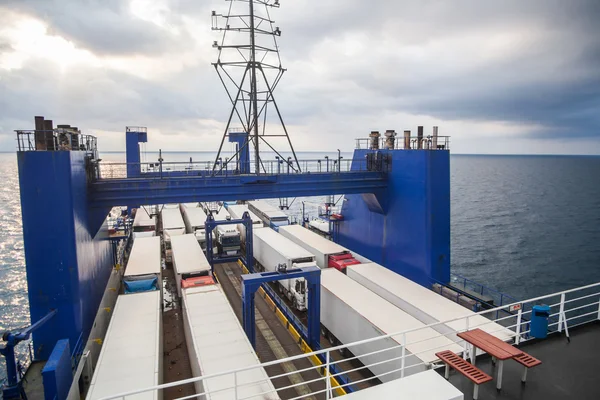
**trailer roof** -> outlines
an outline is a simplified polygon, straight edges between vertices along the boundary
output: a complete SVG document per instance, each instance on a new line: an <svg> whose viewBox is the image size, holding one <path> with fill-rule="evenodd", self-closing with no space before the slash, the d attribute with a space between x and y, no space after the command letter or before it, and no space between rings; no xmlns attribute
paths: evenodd
<svg viewBox="0 0 600 400"><path fill-rule="evenodd" d="M172 229L176 229L185 228L185 226L179 207L175 208L165 208L161 211L162 225L163 230Z"/></svg>
<svg viewBox="0 0 600 400"><path fill-rule="evenodd" d="M321 270L321 287L341 300L375 326L384 334L391 334L413 329L423 328L406 334L407 350L425 362L431 362L437 360L435 353L444 350L450 350L456 353L463 351L463 348L431 328L426 327L423 323L342 273L335 269L330 268ZM401 336L392 338L401 345Z"/></svg>
<svg viewBox="0 0 600 400"><path fill-rule="evenodd" d="M376 284L392 295L397 297L402 303L407 304L405 311L411 313L409 308L415 307L439 322L459 318L465 318L455 321L446 323L453 331L463 331L473 327L477 327L503 340L509 340L514 337L509 330L483 316L479 315L463 306L440 295L376 263L368 263L348 266L349 269ZM467 326L466 319L469 315L469 326Z"/></svg>
<svg viewBox="0 0 600 400"><path fill-rule="evenodd" d="M198 207L184 207L183 212L186 216L191 226L196 228L205 226L205 222L207 218L206 214L202 208Z"/></svg>
<svg viewBox="0 0 600 400"><path fill-rule="evenodd" d="M227 371L233 368L242 368L261 364L226 297L218 284L209 286L189 288L183 291L183 305L185 309L186 322L190 328L193 350L189 348L191 364L197 362L203 375L214 374ZM261 367L237 373L237 382L244 382L237 389L239 398L268 399L279 399L264 368ZM232 398L234 394L235 379L232 373L224 376L203 380L204 391L211 392L226 389L206 398ZM258 395L271 390L272 394Z"/></svg>
<svg viewBox="0 0 600 400"><path fill-rule="evenodd" d="M198 242L198 240L195 234L184 234L186 235L175 236L171 238L171 245L173 257L173 266L176 274L183 274L196 273L205 271L209 271L211 267L206 258Z"/></svg>
<svg viewBox="0 0 600 400"><path fill-rule="evenodd" d="M342 246L319 235L297 224L293 225L288 225L279 227L280 232L285 232L297 238L311 247L323 254L328 254L326 255L342 253L349 250Z"/></svg>
<svg viewBox="0 0 600 400"><path fill-rule="evenodd" d="M248 206L244 204L228 205L227 209L233 219L242 219L244 212L248 212L253 223L263 223L261 219L258 216L248 209Z"/></svg>
<svg viewBox="0 0 600 400"><path fill-rule="evenodd" d="M287 221L288 216L284 212L280 210L276 207L270 204L263 200L256 200L252 201L249 201L248 204L253 206L257 210L261 211L263 214L271 219L286 219Z"/></svg>
<svg viewBox="0 0 600 400"><path fill-rule="evenodd" d="M277 232L270 228L266 228L262 229L253 230L253 236L268 244L272 248L288 259L295 260L293 259L310 258L315 259L314 255Z"/></svg>
<svg viewBox="0 0 600 400"><path fill-rule="evenodd" d="M136 212L135 218L133 223L133 227L144 226L156 226L156 216L150 217L146 209L142 207L139 207Z"/></svg>
<svg viewBox="0 0 600 400"><path fill-rule="evenodd" d="M156 236L151 237L140 237L135 239L132 248L125 270L124 276L131 276L151 274L159 274L161 271L161 254L160 237Z"/></svg>
<svg viewBox="0 0 600 400"><path fill-rule="evenodd" d="M229 213L225 207L221 207L217 213L215 214L213 214L215 221L224 221L231 218L229 217L231 217Z"/></svg>
<svg viewBox="0 0 600 400"><path fill-rule="evenodd" d="M87 399L94 400L116 394L154 385L160 384L162 380L162 371L160 367L163 355L160 350L162 341L161 332L161 301L160 290L118 296L93 376ZM146 392L135 396L136 399L158 399L157 392Z"/></svg>

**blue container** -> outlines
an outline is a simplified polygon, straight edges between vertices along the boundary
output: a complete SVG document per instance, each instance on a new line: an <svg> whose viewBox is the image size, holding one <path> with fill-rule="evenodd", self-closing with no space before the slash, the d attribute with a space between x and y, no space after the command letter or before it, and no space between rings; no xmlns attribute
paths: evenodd
<svg viewBox="0 0 600 400"><path fill-rule="evenodd" d="M532 308L531 328L530 333L534 338L543 339L547 337L548 329L548 320L550 313L550 306L544 305L537 305Z"/></svg>

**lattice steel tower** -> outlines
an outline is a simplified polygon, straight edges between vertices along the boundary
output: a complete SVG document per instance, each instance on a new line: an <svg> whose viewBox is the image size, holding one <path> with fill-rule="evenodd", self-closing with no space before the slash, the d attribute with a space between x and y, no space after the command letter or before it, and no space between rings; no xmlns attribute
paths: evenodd
<svg viewBox="0 0 600 400"><path fill-rule="evenodd" d="M286 69L282 68L277 39L282 34L270 16L270 9L280 6L279 0L225 0L230 2L227 15L212 11L212 29L223 33L220 43L216 40L212 46L218 49L218 60L213 64L226 91L232 107L213 168L214 174L223 169L234 159L240 173L252 173L268 172L260 157L261 142L276 154L287 168L300 172L300 167L286 127L274 97L273 93ZM226 137L238 144L235 155L220 163L219 160ZM286 139L293 156L286 159L269 141L273 138ZM269 109L274 109L276 117L271 123L268 116ZM233 119L238 119L242 129L232 129ZM253 147L253 170L250 160L250 151ZM245 40L249 37L249 43Z"/></svg>

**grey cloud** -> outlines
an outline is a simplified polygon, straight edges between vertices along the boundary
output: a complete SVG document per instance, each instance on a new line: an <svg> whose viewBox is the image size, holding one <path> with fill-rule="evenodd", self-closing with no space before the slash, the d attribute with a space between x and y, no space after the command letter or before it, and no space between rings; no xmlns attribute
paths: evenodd
<svg viewBox="0 0 600 400"><path fill-rule="evenodd" d="M529 135L537 139L554 139L565 135L579 138L600 137L600 23L600 2L596 0L458 1L391 1L332 0L323 2L282 2L281 9L273 10L272 15L284 33L280 40L284 65L289 69L275 94L286 122L292 125L329 122L333 130L342 120L345 126L371 121L374 116L395 112L425 115L444 120L490 121L543 126ZM213 70L209 65L191 66L178 73L160 80L147 81L130 74L86 68L75 70L61 87L53 81L59 72L44 70L32 64L23 69L0 74L0 88L7 96L0 97L0 122L18 117L28 121L36 112L67 119L82 118L78 124L121 130L126 123L172 123L174 131L190 128L196 119L214 119L224 122L228 115L228 101ZM54 31L99 54L175 53L193 44L188 34L175 38L154 25L130 17L125 1L92 2L24 0L8 3L10 8L45 19ZM218 35L208 31L209 10L226 11L228 3L221 1L172 0L169 21L175 25L185 17L207 25L207 33L216 40ZM476 50L461 49L461 38L485 38L495 33L508 34L511 41L507 52L482 64ZM444 38L457 38L454 65L432 64L399 49L412 48L416 53L430 51L426 47ZM367 39L367 51L350 56L338 51L346 34ZM390 47L379 53L371 51L383 42ZM58 101L49 102L44 98L55 98L59 92ZM326 42L330 51L320 52ZM509 36L518 31L523 37ZM370 127L356 126L365 132Z"/></svg>
<svg viewBox="0 0 600 400"><path fill-rule="evenodd" d="M4 7L39 18L49 24L50 32L64 37L79 46L98 54L119 54L123 55L142 54L155 54L182 47L189 37L175 37L154 24L134 17L128 9L128 2L119 0L87 0L83 1L61 0L50 1L46 0L8 0ZM176 19L172 24L178 24Z"/></svg>

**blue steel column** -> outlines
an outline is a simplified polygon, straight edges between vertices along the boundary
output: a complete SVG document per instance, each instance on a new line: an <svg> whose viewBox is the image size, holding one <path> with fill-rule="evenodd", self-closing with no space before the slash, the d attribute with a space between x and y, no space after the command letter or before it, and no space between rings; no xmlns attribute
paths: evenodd
<svg viewBox="0 0 600 400"><path fill-rule="evenodd" d="M139 143L147 142L147 132L130 131L126 131L126 151L127 173L127 178L138 177L141 175L141 164Z"/></svg>
<svg viewBox="0 0 600 400"><path fill-rule="evenodd" d="M211 213L209 213L205 222L205 230L206 244L207 242L206 248L206 252L207 260L211 267L211 271L214 275L214 258L212 238L212 232L215 226L214 218Z"/></svg>
<svg viewBox="0 0 600 400"><path fill-rule="evenodd" d="M384 150L379 153L391 157L391 169L387 174L388 185L386 191L381 191L378 196L365 194L359 195L351 194L346 196L342 207L343 221L339 222L338 240L340 244L428 288L433 280L446 283L450 278L450 155L448 150L408 150ZM364 159L370 151L366 150L356 150L353 159ZM360 165L353 164L351 169L361 169Z"/></svg>
<svg viewBox="0 0 600 400"><path fill-rule="evenodd" d="M256 346L256 334L254 325L255 321L255 300L254 296L256 291L260 285L249 283L243 280L242 291L242 303L243 325L244 329L251 344L254 349Z"/></svg>
<svg viewBox="0 0 600 400"><path fill-rule="evenodd" d="M98 209L95 213L90 213L85 153L80 151L30 151L17 153L18 160L24 245L31 321L38 321L54 309L58 310L57 316L33 333L34 355L36 359L47 359L58 340L68 338L73 350L80 337L85 344L112 269L112 251L110 242L101 238L102 214L106 215L107 210Z"/></svg>
<svg viewBox="0 0 600 400"><path fill-rule="evenodd" d="M320 300L321 278L321 269L308 275L306 279L308 284L307 290L308 290L307 308L308 318L307 327L309 344L313 350L320 348Z"/></svg>
<svg viewBox="0 0 600 400"><path fill-rule="evenodd" d="M252 220L248 212L245 211L242 218L244 222L245 230L246 228L246 250L245 263L247 268L250 273L254 273L253 242L253 225Z"/></svg>
<svg viewBox="0 0 600 400"><path fill-rule="evenodd" d="M250 171L249 144L248 141L248 132L229 132L229 142L237 143L238 147L238 151L239 163L238 167L241 174L248 174Z"/></svg>

